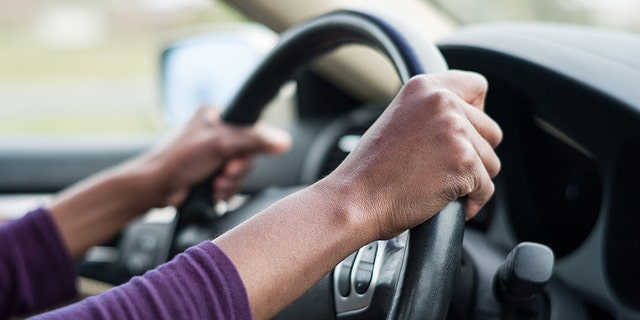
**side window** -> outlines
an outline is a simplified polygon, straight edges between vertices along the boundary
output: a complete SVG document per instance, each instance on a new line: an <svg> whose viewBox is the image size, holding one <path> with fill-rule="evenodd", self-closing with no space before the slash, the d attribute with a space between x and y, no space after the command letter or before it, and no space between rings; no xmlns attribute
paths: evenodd
<svg viewBox="0 0 640 320"><path fill-rule="evenodd" d="M265 27L247 23L243 24L230 24L219 26L207 33L183 37L173 42L163 51L160 64L162 100L165 119L169 125L174 126L180 125L187 121L196 108L205 104L224 108L229 104L241 86L277 41L277 35Z"/></svg>
<svg viewBox="0 0 640 320"><path fill-rule="evenodd" d="M243 21L243 17L219 1L193 0L118 0L96 1L46 0L2 0L0 4L0 137L31 135L141 134L158 131L165 123L162 114L159 78L159 58L168 37L179 29L202 28L213 23Z"/></svg>

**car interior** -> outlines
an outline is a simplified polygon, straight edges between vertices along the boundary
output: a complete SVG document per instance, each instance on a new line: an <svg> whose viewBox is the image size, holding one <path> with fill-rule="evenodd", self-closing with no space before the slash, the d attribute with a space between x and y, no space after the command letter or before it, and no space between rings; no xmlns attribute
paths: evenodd
<svg viewBox="0 0 640 320"><path fill-rule="evenodd" d="M223 120L237 124L254 124L258 119L284 126L294 137L292 150L282 156L258 158L239 195L224 203L211 204L204 186L194 187L188 201L178 208L156 208L134 222L109 242L93 248L77 266L85 295L95 294L166 262L189 247L222 234L283 197L317 181L337 167L389 103L401 85L413 75L455 69L479 72L490 82L485 111L500 124L505 136L497 151L502 163L493 198L474 219L463 222L460 203L454 201L430 221L393 239L373 242L351 255L275 319L640 319L640 259L634 253L640 243L640 212L634 207L640 197L640 89L640 36L633 31L575 23L498 21L465 24L451 17L451 8L438 1L291 1L228 0L225 4L246 18L242 24L172 34L157 51L158 83L165 120L175 127L183 123L193 110L180 105L206 102L224 106ZM67 139L63 137L19 137L8 134L0 138L0 207L7 211L0 219L10 219L80 179L146 150L164 135L114 139L99 144L89 139Z"/></svg>

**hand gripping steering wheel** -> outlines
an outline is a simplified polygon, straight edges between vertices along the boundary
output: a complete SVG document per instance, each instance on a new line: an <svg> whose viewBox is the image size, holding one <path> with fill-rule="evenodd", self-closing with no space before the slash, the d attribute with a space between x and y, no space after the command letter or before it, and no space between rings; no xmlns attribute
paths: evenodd
<svg viewBox="0 0 640 320"><path fill-rule="evenodd" d="M237 125L252 125L257 121L265 105L278 91L281 85L309 66L315 58L342 45L351 44L361 44L379 51L392 62L402 82L406 83L412 76L428 72L441 72L447 70L447 65L437 48L422 35L384 15L350 11L337 11L304 22L284 33L280 42L265 59L246 82L222 116L223 121ZM400 270L393 270L399 279L390 298L387 319L442 319L446 316L453 290L454 282L460 259L464 222L464 204L459 200L451 203L425 223L410 230L407 247ZM211 181L209 180L195 187L180 211L182 216L212 208L210 194Z"/></svg>

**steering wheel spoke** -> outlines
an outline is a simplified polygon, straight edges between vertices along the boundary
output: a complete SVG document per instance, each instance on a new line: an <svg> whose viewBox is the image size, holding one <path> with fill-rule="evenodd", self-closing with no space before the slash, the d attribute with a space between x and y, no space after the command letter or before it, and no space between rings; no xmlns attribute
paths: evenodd
<svg viewBox="0 0 640 320"><path fill-rule="evenodd" d="M407 246L408 232L405 232L397 237L390 240L382 240L373 242L355 252L344 260L333 271L333 292L337 317L348 318L353 315L369 318L378 318L388 313L400 276L399 272L404 262Z"/></svg>

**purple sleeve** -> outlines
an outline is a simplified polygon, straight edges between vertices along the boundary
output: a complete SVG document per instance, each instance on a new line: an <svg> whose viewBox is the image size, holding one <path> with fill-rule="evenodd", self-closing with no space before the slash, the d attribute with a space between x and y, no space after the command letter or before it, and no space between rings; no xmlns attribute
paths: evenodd
<svg viewBox="0 0 640 320"><path fill-rule="evenodd" d="M49 213L44 209L37 209L19 219L0 226L0 319L4 319L10 316L24 314L47 308L70 299L76 296L76 273L74 264Z"/></svg>
<svg viewBox="0 0 640 320"><path fill-rule="evenodd" d="M37 319L251 319L248 297L245 288L235 267L223 251L211 242L204 242L177 256L171 261L139 277L135 277L128 283L64 308L38 316Z"/></svg>

